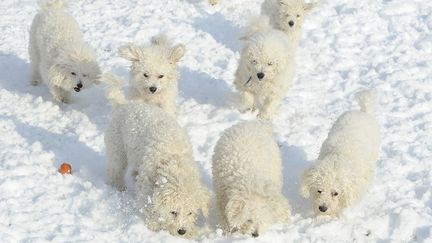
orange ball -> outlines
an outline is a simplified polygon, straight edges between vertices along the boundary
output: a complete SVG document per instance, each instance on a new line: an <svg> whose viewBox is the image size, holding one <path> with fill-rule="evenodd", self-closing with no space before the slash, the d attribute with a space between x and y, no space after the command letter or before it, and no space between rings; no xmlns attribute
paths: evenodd
<svg viewBox="0 0 432 243"><path fill-rule="evenodd" d="M67 163L63 163L59 168L59 173L64 174L71 174L72 170L71 165Z"/></svg>

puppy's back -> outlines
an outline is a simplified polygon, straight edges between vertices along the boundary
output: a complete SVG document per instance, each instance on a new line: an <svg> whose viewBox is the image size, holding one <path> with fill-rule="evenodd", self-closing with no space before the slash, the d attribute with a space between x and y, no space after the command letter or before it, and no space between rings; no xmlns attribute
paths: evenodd
<svg viewBox="0 0 432 243"><path fill-rule="evenodd" d="M266 185L275 183L277 188L281 180L281 161L279 149L274 139L270 123L252 121L254 122L243 122L228 129L223 133L215 148L213 158L213 176L216 188L223 184L227 187L235 188L242 185L249 185L253 188L259 190Z"/></svg>

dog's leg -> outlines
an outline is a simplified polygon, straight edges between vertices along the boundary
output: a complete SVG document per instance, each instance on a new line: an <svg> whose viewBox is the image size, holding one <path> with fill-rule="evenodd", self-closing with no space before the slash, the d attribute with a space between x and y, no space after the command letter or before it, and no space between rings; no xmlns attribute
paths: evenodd
<svg viewBox="0 0 432 243"><path fill-rule="evenodd" d="M277 97L267 97L264 102L258 114L258 118L262 119L263 120L271 120L273 117L279 105L280 101L281 100Z"/></svg>
<svg viewBox="0 0 432 243"><path fill-rule="evenodd" d="M36 33L35 28L36 27L32 26L30 34L29 49L29 53L31 64L31 81L30 79L31 84L35 86L39 84L42 80L39 69L40 63L41 60L39 51L37 45Z"/></svg>
<svg viewBox="0 0 432 243"><path fill-rule="evenodd" d="M126 172L127 164L127 157L125 153L120 148L122 147L115 141L118 141L118 138L111 138L111 143L106 143L107 159L107 183L121 191L126 189L125 181L124 180L124 176Z"/></svg>
<svg viewBox="0 0 432 243"><path fill-rule="evenodd" d="M59 102L65 103L69 103L70 99L70 92L67 91L60 87L56 86L51 86L50 89L50 91L54 99L55 100Z"/></svg>
<svg viewBox="0 0 432 243"><path fill-rule="evenodd" d="M255 98L253 94L249 92L245 91L241 93L241 101L242 105L241 112L254 111L255 109Z"/></svg>

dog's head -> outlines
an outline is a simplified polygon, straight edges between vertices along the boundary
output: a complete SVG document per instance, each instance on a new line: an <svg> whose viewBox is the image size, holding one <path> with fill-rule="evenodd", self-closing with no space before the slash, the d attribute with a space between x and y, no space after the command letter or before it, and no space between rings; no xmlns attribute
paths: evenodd
<svg viewBox="0 0 432 243"><path fill-rule="evenodd" d="M279 0L279 13L278 24L280 29L289 34L293 34L294 35L300 33L304 21L304 17L318 4L316 2L306 3L302 0Z"/></svg>
<svg viewBox="0 0 432 243"><path fill-rule="evenodd" d="M152 199L151 212L148 220L148 224L151 229L156 231L163 230L167 230L171 235L178 236L182 236L188 238L192 237L197 234L197 221L200 215L207 217L210 198L210 193L207 188L201 185L190 185L186 182L179 185L171 186L169 183L156 190Z"/></svg>
<svg viewBox="0 0 432 243"><path fill-rule="evenodd" d="M229 229L232 233L239 232L243 234L247 234L253 237L258 237L262 233L266 231L270 225L277 223L285 223L289 221L290 215L290 210L288 205L286 199L282 198L284 196L278 196L279 192L271 195L245 194L237 194L230 198L225 207L225 216L228 223Z"/></svg>
<svg viewBox="0 0 432 243"><path fill-rule="evenodd" d="M362 183L357 181L357 176L355 176L353 171L348 168L336 168L334 163L327 161L317 161L317 165L311 167L304 172L301 179L301 187L300 189L301 193L304 197L308 197L312 196L313 204L313 209L317 214L324 215L337 215L354 200L353 187L357 183Z"/></svg>
<svg viewBox="0 0 432 243"><path fill-rule="evenodd" d="M62 87L66 90L74 90L78 92L82 89L88 88L95 84L98 84L98 77L101 72L97 62L95 53L88 45L82 44L73 44L64 47L60 52L54 62L55 64L50 68L49 73L50 81L56 86Z"/></svg>
<svg viewBox="0 0 432 243"><path fill-rule="evenodd" d="M178 63L185 53L185 47L181 44L171 47L165 44L160 44L155 42L148 46L138 46L131 44L120 48L119 51L120 56L132 62L130 76L130 85L143 96L151 96L167 92L171 87L177 83L179 76L177 68Z"/></svg>
<svg viewBox="0 0 432 243"><path fill-rule="evenodd" d="M278 31L271 30L269 31L261 32L254 35L250 38L248 40L242 54L242 59L247 70L249 78L244 81L248 84L260 85L273 80L278 75L285 70L288 62L290 53L292 53L290 42L284 34Z"/></svg>

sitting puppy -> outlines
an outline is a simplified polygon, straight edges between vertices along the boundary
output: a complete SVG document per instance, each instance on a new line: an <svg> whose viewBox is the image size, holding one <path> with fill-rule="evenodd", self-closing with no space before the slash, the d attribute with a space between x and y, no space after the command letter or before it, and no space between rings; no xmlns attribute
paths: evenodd
<svg viewBox="0 0 432 243"><path fill-rule="evenodd" d="M301 30L305 17L317 4L316 2L306 3L302 0L265 0L261 7L261 14L269 16L270 18L271 25L275 28L279 29L286 33L295 47L297 47L299 40L301 36Z"/></svg>
<svg viewBox="0 0 432 243"><path fill-rule="evenodd" d="M119 53L120 56L132 62L130 74L129 93L129 99L134 100L141 100L149 104L155 105L160 107L170 114L175 116L176 112L176 101L178 93L178 86L179 74L177 64L183 56L185 52L185 47L181 44L171 47L164 35L154 36L151 44L147 46L138 46L131 44L127 46L120 48Z"/></svg>
<svg viewBox="0 0 432 243"><path fill-rule="evenodd" d="M179 126L173 117L158 107L140 102L126 102L115 86L119 83L115 80L108 93L108 99L115 104L111 120L105 134L105 139L107 158L107 175L109 184L121 190L125 189L124 175L127 171L131 171L134 178L134 188L137 195L138 202L145 211L147 224L150 229L155 231L166 230L173 235L181 235L189 238L197 233L196 226L200 211L207 217L210 194L208 190L201 182L198 167L193 157L191 144L186 131ZM113 80L112 76L101 77L109 82Z"/></svg>
<svg viewBox="0 0 432 243"><path fill-rule="evenodd" d="M376 162L379 157L380 145L380 128L373 114L374 98L371 92L367 91L363 91L357 95L361 109L360 111L352 111L346 112L339 117L333 126L328 135L321 148L320 154L315 164L304 172L301 181L301 192L305 198L312 194L313 198L313 209L318 214L324 214L333 215L338 214L345 208L350 205L366 191L373 177Z"/></svg>
<svg viewBox="0 0 432 243"><path fill-rule="evenodd" d="M268 18L261 18L253 22L249 27L244 38L246 42L241 54L241 58L235 76L234 84L236 88L240 93L242 102L242 111L259 109L258 117L262 119L272 119L275 112L276 112L280 102L291 85L295 72L295 55L292 45L285 34L279 30L271 29L269 25Z"/></svg>
<svg viewBox="0 0 432 243"><path fill-rule="evenodd" d="M250 234L255 238L272 224L290 222L290 208L287 200L282 194L282 163L279 148L274 139L271 125L263 122L243 122L228 129L223 133L215 148L213 158L213 184L215 189L221 224L226 233L238 231L243 234Z"/></svg>
<svg viewBox="0 0 432 243"><path fill-rule="evenodd" d="M78 24L69 14L64 11L66 5L64 0L48 0L40 2L41 11L34 17L30 32L30 36L29 51L31 63L31 83L36 86L42 81L47 84L54 99L60 102L68 103L70 99L70 93L73 89L78 93L81 89L89 87L96 82L97 76L101 73L96 60L96 55L89 45L83 41L83 35L79 28Z"/></svg>

